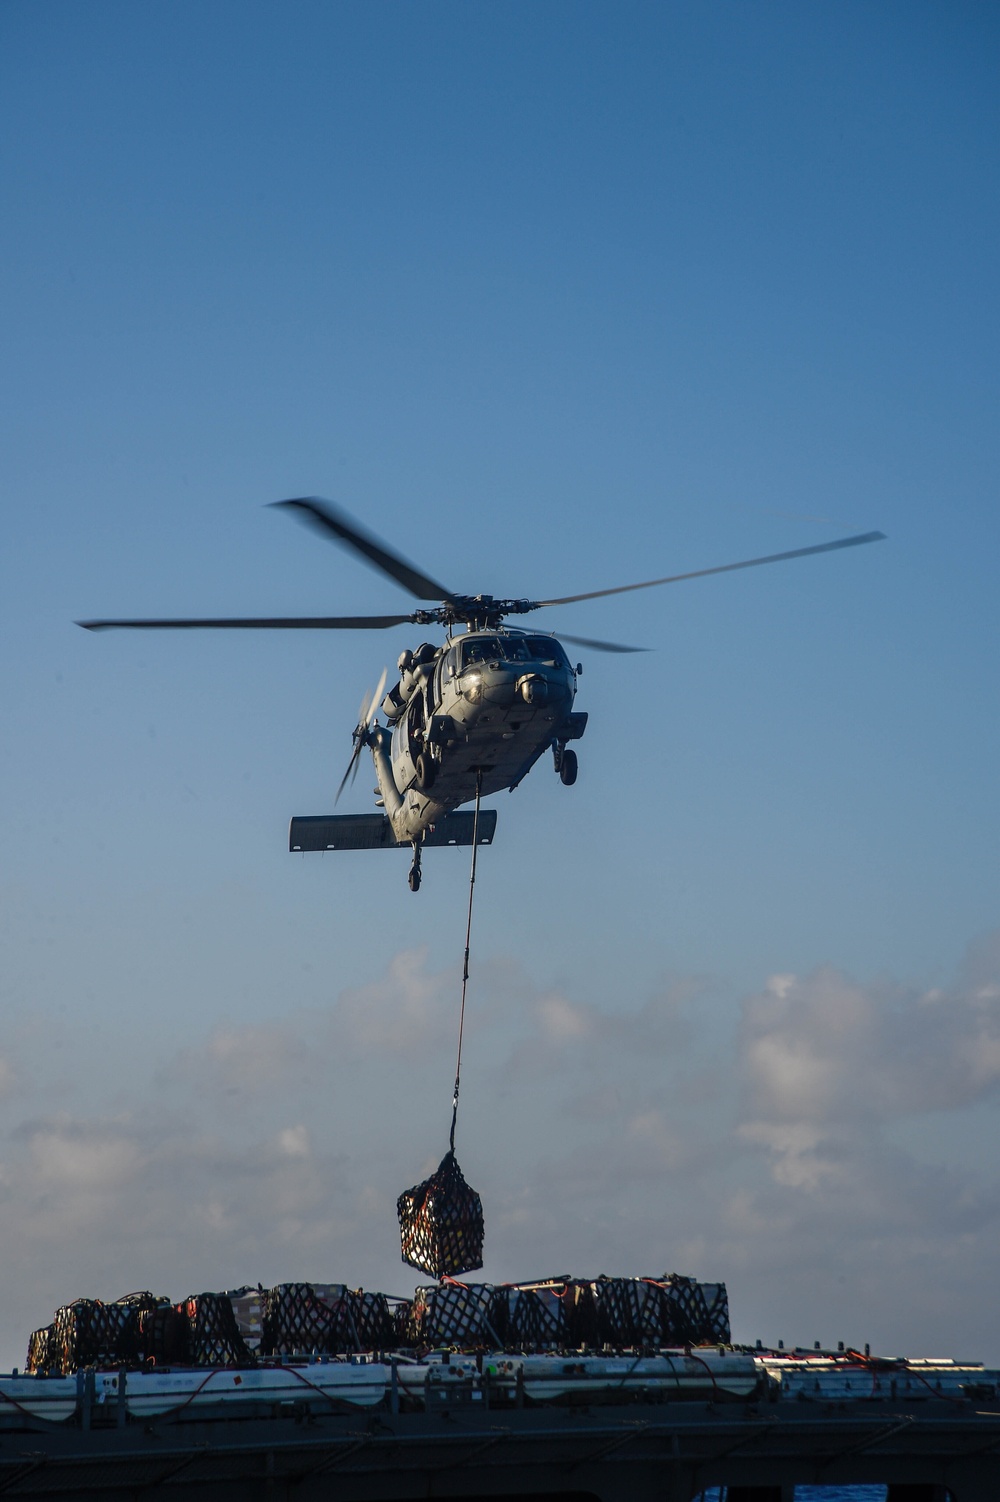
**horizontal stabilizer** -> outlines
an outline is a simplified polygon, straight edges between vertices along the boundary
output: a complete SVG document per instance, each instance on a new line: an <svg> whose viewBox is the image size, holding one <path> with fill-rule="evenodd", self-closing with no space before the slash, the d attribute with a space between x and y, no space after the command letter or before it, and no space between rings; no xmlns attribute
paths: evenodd
<svg viewBox="0 0 1000 1502"><path fill-rule="evenodd" d="M291 819L288 848L295 853L333 850L410 849L410 841L397 845L388 817L383 814L298 816ZM472 846L475 813L463 811L443 815L426 833L422 842L425 848L445 846ZM492 844L498 813L493 809L481 809L479 817L478 843L482 845Z"/></svg>

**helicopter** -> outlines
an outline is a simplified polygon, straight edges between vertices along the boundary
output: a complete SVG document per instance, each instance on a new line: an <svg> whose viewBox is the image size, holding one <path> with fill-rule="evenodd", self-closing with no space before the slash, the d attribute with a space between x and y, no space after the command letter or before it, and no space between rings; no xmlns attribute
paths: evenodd
<svg viewBox="0 0 1000 1502"><path fill-rule="evenodd" d="M309 497L273 502L360 557L425 604L411 612L368 616L93 620L76 622L85 629L387 629L406 624L444 627L442 644L426 641L398 656L398 679L385 695L387 671L360 708L351 756L334 803L354 779L364 749L372 754L377 784L376 803L384 813L295 817L290 822L289 847L293 852L411 847L410 889L417 892L421 883L421 853L426 846L490 844L495 830L496 810L480 808L481 798L504 789L513 790L547 751L563 786L573 786L578 776L578 757L569 743L583 737L589 716L573 708L582 664L571 664L562 642L609 653L632 653L646 649L586 637L527 630L508 625L507 618L539 610L875 542L885 537L879 530L767 556L621 586L541 600L458 594L445 588L331 502ZM457 812L463 804L475 801L475 812Z"/></svg>

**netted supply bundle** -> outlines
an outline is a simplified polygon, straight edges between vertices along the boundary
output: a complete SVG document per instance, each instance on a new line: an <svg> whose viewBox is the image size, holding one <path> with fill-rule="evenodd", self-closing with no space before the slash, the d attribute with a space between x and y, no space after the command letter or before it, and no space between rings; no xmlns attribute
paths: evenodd
<svg viewBox="0 0 1000 1502"><path fill-rule="evenodd" d="M711 1331L709 1339L712 1343L731 1344L731 1333L727 1289L724 1283L700 1284L706 1305L707 1329Z"/></svg>
<svg viewBox="0 0 1000 1502"><path fill-rule="evenodd" d="M231 1302L226 1293L203 1293L189 1297L176 1307L187 1319L190 1360L193 1365L219 1367L246 1367L256 1363L239 1331Z"/></svg>
<svg viewBox="0 0 1000 1502"><path fill-rule="evenodd" d="M190 1361L189 1340L189 1328L186 1313L180 1308L163 1301L152 1308L141 1310L137 1318L139 1361L154 1363L158 1366L185 1365Z"/></svg>
<svg viewBox="0 0 1000 1502"><path fill-rule="evenodd" d="M446 1346L495 1348L502 1343L494 1322L496 1290L491 1284L467 1285L449 1278L436 1287L416 1289L411 1307L406 1345L428 1348Z"/></svg>
<svg viewBox="0 0 1000 1502"><path fill-rule="evenodd" d="M350 1291L346 1304L345 1313L353 1341L352 1349L370 1352L384 1350L395 1344L395 1326L385 1294L358 1289Z"/></svg>
<svg viewBox="0 0 1000 1502"><path fill-rule="evenodd" d="M592 1343L594 1334L594 1301L590 1285L572 1278L529 1285L507 1285L497 1289L497 1326L508 1349L523 1351L537 1351L572 1348Z"/></svg>
<svg viewBox="0 0 1000 1502"><path fill-rule="evenodd" d="M394 1347L404 1348L414 1343L412 1338L413 1332L413 1300L399 1300L391 1311L392 1327L392 1335L391 1342Z"/></svg>
<svg viewBox="0 0 1000 1502"><path fill-rule="evenodd" d="M659 1280L601 1277L593 1285L598 1343L621 1347L656 1348L665 1345L684 1342L687 1337L675 1330L676 1323L668 1306L666 1291Z"/></svg>
<svg viewBox="0 0 1000 1502"><path fill-rule="evenodd" d="M481 1267L484 1236L483 1212L480 1197L466 1182L453 1153L449 1151L431 1177L400 1195L397 1204L403 1261L435 1278L454 1276Z"/></svg>
<svg viewBox="0 0 1000 1502"><path fill-rule="evenodd" d="M259 1286L245 1286L227 1291L239 1332L251 1353L257 1353L260 1349L263 1336L263 1318L265 1291Z"/></svg>
<svg viewBox="0 0 1000 1502"><path fill-rule="evenodd" d="M343 1346L345 1334L345 1313L348 1291L344 1284L314 1284L301 1282L279 1285L264 1292L263 1299L263 1328L261 1348L265 1355L336 1354Z"/></svg>
<svg viewBox="0 0 1000 1502"><path fill-rule="evenodd" d="M724 1285L704 1285L693 1279L670 1273L661 1280L668 1303L668 1313L673 1325L673 1334L668 1333L665 1343L685 1343L698 1344L729 1343L728 1304ZM715 1313L711 1315L706 1292L711 1289Z"/></svg>
<svg viewBox="0 0 1000 1502"><path fill-rule="evenodd" d="M25 1375L45 1375L56 1367L57 1361L54 1333L54 1326L50 1325L34 1331L30 1336L25 1366Z"/></svg>
<svg viewBox="0 0 1000 1502"><path fill-rule="evenodd" d="M125 1301L107 1304L97 1300L81 1299L57 1309L53 1323L52 1366L65 1376L87 1366L135 1365L138 1360L138 1314L142 1305Z"/></svg>
<svg viewBox="0 0 1000 1502"><path fill-rule="evenodd" d="M666 1273L660 1278L600 1278L592 1285L595 1299L597 1339L600 1343L621 1347L654 1348L692 1344L727 1343L729 1339L728 1307L724 1285L701 1285L696 1280Z"/></svg>

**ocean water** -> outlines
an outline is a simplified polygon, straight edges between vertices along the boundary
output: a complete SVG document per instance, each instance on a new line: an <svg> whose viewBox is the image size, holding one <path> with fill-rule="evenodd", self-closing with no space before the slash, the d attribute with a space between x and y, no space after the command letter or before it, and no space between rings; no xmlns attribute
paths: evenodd
<svg viewBox="0 0 1000 1502"><path fill-rule="evenodd" d="M802 1486L796 1487L795 1502L885 1502L886 1494L886 1486L879 1485L847 1487L833 1486ZM706 1491L702 1494L703 1502L725 1502L724 1491L714 1488Z"/></svg>

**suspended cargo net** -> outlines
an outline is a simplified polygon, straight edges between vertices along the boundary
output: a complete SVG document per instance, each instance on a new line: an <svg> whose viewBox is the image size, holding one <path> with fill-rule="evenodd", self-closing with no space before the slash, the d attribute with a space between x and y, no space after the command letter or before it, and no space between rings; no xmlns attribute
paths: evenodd
<svg viewBox="0 0 1000 1502"><path fill-rule="evenodd" d="M484 1235L483 1211L479 1195L466 1183L453 1152L449 1150L432 1176L402 1194L397 1203L403 1261L435 1278L453 1276L481 1267Z"/></svg>
<svg viewBox="0 0 1000 1502"><path fill-rule="evenodd" d="M488 1284L465 1284L448 1278L437 1287L417 1289L411 1306L405 1341L406 1345L419 1348L431 1348L441 1346L475 1347L495 1347L501 1343L493 1321L497 1289Z"/></svg>

